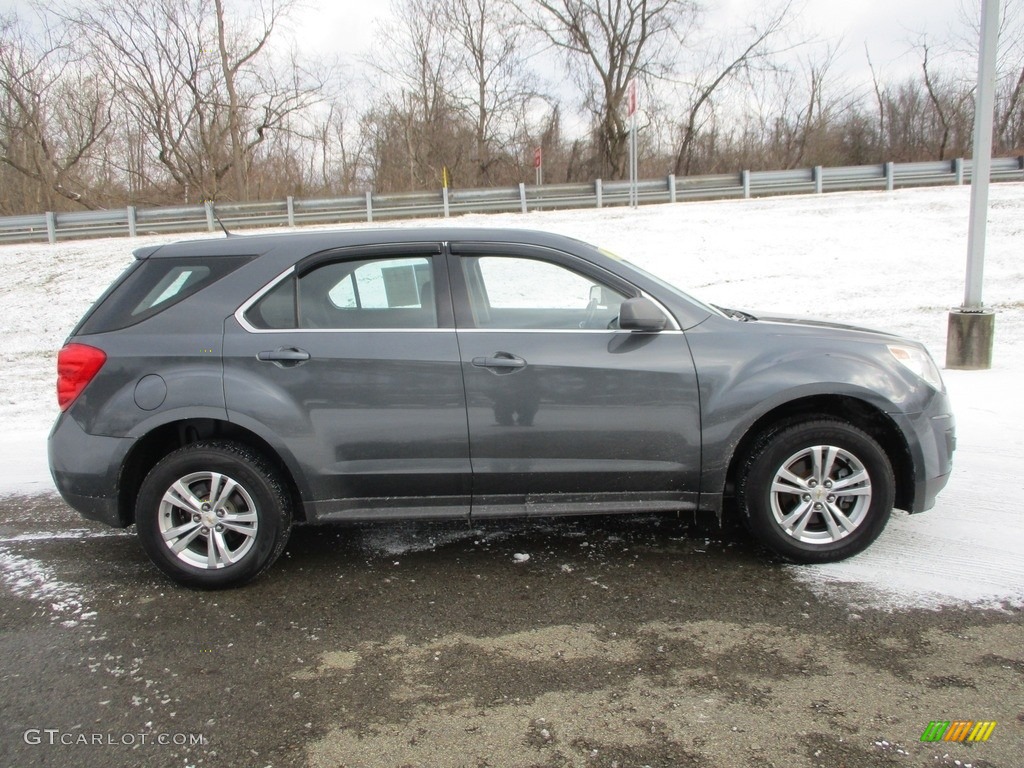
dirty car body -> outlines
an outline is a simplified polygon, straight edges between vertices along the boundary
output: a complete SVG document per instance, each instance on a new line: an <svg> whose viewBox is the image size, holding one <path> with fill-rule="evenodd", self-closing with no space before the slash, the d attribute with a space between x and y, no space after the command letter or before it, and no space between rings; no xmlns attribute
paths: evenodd
<svg viewBox="0 0 1024 768"><path fill-rule="evenodd" d="M788 559L803 562L835 561L859 552L879 535L893 507L916 513L931 508L950 471L955 425L941 379L924 346L889 334L787 318L765 319L708 306L623 260L574 239L524 230L414 228L238 236L146 248L83 318L60 354L59 394L62 410L48 441L52 473L63 497L86 517L121 527L136 523L143 546L163 572L188 586L217 587L243 583L265 570L281 552L293 522L504 517L627 512L711 512L735 509L761 541Z"/></svg>

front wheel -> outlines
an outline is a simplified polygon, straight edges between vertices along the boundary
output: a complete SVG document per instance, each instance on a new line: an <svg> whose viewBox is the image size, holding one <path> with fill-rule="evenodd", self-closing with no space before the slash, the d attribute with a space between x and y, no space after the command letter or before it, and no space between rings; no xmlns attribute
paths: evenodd
<svg viewBox="0 0 1024 768"><path fill-rule="evenodd" d="M764 433L757 441L740 471L737 486L739 507L749 528L764 544L790 560L807 564L842 560L863 550L879 536L887 523L894 503L895 483L890 461L881 446L864 431L844 421L821 419L794 423Z"/></svg>
<svg viewBox="0 0 1024 768"><path fill-rule="evenodd" d="M143 482L137 499L136 524L141 543L157 567L177 582L191 587L220 588L240 585L254 578L268 568L283 550L290 530L291 514L289 499L277 471L259 454L241 444L223 441L194 443L167 455L151 470Z"/></svg>

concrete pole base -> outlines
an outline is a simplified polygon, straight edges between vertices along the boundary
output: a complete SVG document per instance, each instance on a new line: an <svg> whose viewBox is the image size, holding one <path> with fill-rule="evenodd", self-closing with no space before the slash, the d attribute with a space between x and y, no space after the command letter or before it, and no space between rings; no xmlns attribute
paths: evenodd
<svg viewBox="0 0 1024 768"><path fill-rule="evenodd" d="M954 308L949 311L946 360L946 368L960 370L977 370L990 369L992 365L995 314L993 310L973 310L961 308Z"/></svg>

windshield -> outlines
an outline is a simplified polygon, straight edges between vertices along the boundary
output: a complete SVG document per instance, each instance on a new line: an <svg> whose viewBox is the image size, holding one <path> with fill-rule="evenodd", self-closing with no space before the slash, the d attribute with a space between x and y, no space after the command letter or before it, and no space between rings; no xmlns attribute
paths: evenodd
<svg viewBox="0 0 1024 768"><path fill-rule="evenodd" d="M624 264L665 290L675 294L704 310L713 314L724 317L729 316L718 308L699 300L658 276L628 260L606 249L600 248L599 252L603 255Z"/></svg>

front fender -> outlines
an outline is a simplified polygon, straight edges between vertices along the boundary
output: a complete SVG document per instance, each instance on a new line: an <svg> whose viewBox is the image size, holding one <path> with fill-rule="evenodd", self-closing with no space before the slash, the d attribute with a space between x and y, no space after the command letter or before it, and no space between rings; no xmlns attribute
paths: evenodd
<svg viewBox="0 0 1024 768"><path fill-rule="evenodd" d="M903 447L910 451L914 469L922 465L921 449L906 429L915 414L923 412L938 393L898 364L885 347L892 338L866 333L841 331L815 332L801 328L777 330L770 325L760 327L756 324L720 328L713 323L688 332L701 395L702 441L702 505L706 497L712 507L719 505L714 498L722 493L736 450L759 422L774 411L799 411L803 402L810 409L828 397L834 403L856 401L858 412L873 413L885 419L902 437Z"/></svg>

